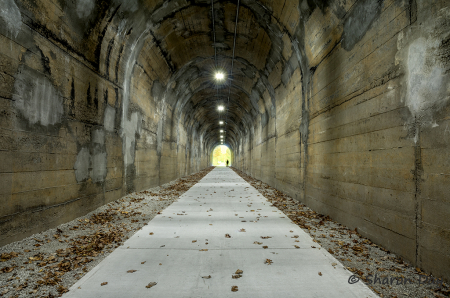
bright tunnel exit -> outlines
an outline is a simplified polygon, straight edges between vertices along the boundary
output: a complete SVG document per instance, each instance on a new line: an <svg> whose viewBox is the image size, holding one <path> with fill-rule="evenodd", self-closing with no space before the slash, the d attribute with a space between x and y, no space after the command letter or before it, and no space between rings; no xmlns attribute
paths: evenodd
<svg viewBox="0 0 450 298"><path fill-rule="evenodd" d="M231 166L232 162L232 153L230 149L227 146L223 145L219 145L213 150L212 159L212 165L215 166L226 166L227 164L227 160L229 161L228 166Z"/></svg>

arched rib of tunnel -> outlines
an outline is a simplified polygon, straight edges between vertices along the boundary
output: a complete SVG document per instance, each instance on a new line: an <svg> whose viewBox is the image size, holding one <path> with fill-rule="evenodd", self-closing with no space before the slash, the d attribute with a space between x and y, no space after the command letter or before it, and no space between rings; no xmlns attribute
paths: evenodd
<svg viewBox="0 0 450 298"><path fill-rule="evenodd" d="M209 167L212 150L221 143L220 130L224 130L224 142L233 152L233 166L305 203L313 209L347 225L427 271L449 278L450 258L448 253L450 205L448 199L449 153L449 4L445 1L379 1L241 0L237 19L237 1L183 0L126 1L6 0L1 3L0 22L1 177L1 243L5 244L68 221L127 194L165 183ZM227 74L224 82L214 81L214 73L218 67ZM224 105L227 111L219 112L218 105Z"/></svg>

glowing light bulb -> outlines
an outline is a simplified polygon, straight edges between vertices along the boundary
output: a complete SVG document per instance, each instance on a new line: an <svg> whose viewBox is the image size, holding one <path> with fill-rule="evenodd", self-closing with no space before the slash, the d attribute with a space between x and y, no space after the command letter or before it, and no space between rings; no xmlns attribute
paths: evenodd
<svg viewBox="0 0 450 298"><path fill-rule="evenodd" d="M221 111L225 110L224 109L224 106L220 105L222 106L218 106L218 110Z"/></svg>
<svg viewBox="0 0 450 298"><path fill-rule="evenodd" d="M222 125L223 125L223 121L219 121L219 124Z"/></svg>
<svg viewBox="0 0 450 298"><path fill-rule="evenodd" d="M223 72L216 72L215 77L215 79L219 81L223 80L225 76Z"/></svg>

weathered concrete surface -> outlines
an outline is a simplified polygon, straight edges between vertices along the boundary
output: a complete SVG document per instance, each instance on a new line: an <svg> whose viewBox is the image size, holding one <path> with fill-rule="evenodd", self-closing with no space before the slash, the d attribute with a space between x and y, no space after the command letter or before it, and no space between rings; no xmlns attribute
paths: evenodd
<svg viewBox="0 0 450 298"><path fill-rule="evenodd" d="M128 5L90 1L64 1L56 3L48 1L7 1L0 3L0 160L0 201L2 205L0 216L0 244L5 244L70 220L88 212L131 191L136 191L162 184L209 166L206 147L200 147L199 140L190 140L199 128L183 125L180 109L175 110L177 94L165 95L165 86L173 72L170 68L154 67L163 60L149 61L147 55L159 50L160 58L164 59L154 40L144 37L145 45L132 58L126 55L136 45L130 36L133 20L127 20L132 10ZM155 95L150 92L155 81L163 82L163 88ZM179 157L185 157L187 144L189 144L189 159L184 158L181 165ZM124 79L125 73L131 75ZM124 92L127 85L130 89Z"/></svg>
<svg viewBox="0 0 450 298"><path fill-rule="evenodd" d="M209 0L89 1L5 0L0 7L0 139L1 176L0 199L3 207L0 215L1 243L6 243L76 217L130 191L151 187L199 170L209 165L210 154L219 141L219 128L226 129L225 143L234 151L234 166L302 201L317 211L358 230L362 234L434 275L450 278L450 229L447 218L450 214L449 185L449 45L449 2L444 0L315 1L291 0L242 0L239 11L234 64L232 60L237 1L215 1L213 10ZM211 78L216 65L230 73L233 63L233 75L223 84L215 85ZM217 113L217 104L227 105L227 114Z"/></svg>
<svg viewBox="0 0 450 298"><path fill-rule="evenodd" d="M70 288L63 297L141 297L149 295L160 297L296 297L300 294L307 297L379 297L363 283L349 284L348 280L352 274L330 254L324 249L317 249L312 238L263 197L259 192L229 168L217 167L180 197L177 201L163 211ZM238 269L243 271L239 278L232 278ZM145 288L151 282L157 283L153 288ZM231 288L238 285L238 291L232 293ZM272 264L265 264L266 259L272 260ZM128 270L136 270L131 276ZM105 281L109 284L101 286Z"/></svg>
<svg viewBox="0 0 450 298"><path fill-rule="evenodd" d="M324 9L316 8L298 31L301 35L298 44L300 66L296 66L289 79L274 87L276 116L265 123L256 117L252 128L237 141L235 166L249 174L299 199L315 210L347 225L427 271L450 279L450 232L447 219L450 214L448 195L449 156L447 119L449 114L449 49L448 1L348 1L338 9L335 2ZM283 50L290 55L297 50L294 42L293 51Z"/></svg>

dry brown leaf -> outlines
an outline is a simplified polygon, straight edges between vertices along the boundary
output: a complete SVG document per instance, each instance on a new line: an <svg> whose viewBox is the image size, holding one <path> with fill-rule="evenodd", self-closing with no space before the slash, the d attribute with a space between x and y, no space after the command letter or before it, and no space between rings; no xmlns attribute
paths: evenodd
<svg viewBox="0 0 450 298"><path fill-rule="evenodd" d="M319 274L317 275L322 276L322 273L320 272L317 273Z"/></svg>
<svg viewBox="0 0 450 298"><path fill-rule="evenodd" d="M211 277L211 275L207 275L209 276L204 276L201 278L206 279L210 279Z"/></svg>
<svg viewBox="0 0 450 298"><path fill-rule="evenodd" d="M301 248L297 245L295 245L293 246L297 249Z"/></svg>
<svg viewBox="0 0 450 298"><path fill-rule="evenodd" d="M240 228L240 232L246 232L246 230L242 228L241 230Z"/></svg>
<svg viewBox="0 0 450 298"><path fill-rule="evenodd" d="M225 234L226 239L227 238L231 238L232 237L228 234Z"/></svg>
<svg viewBox="0 0 450 298"><path fill-rule="evenodd" d="M128 270L127 273L133 273L137 271L138 270Z"/></svg>
<svg viewBox="0 0 450 298"><path fill-rule="evenodd" d="M150 288L158 284L155 282L150 282L146 287L146 288Z"/></svg>
<svg viewBox="0 0 450 298"><path fill-rule="evenodd" d="M238 286L232 286L231 289L232 292L237 292L238 290Z"/></svg>
<svg viewBox="0 0 450 298"><path fill-rule="evenodd" d="M59 285L59 288L58 286L57 291L61 294L68 292L68 289L65 287L61 285Z"/></svg>
<svg viewBox="0 0 450 298"><path fill-rule="evenodd" d="M14 267L5 267L1 269L0 268L0 272L3 273L9 273L13 271L14 269Z"/></svg>
<svg viewBox="0 0 450 298"><path fill-rule="evenodd" d="M270 265L274 262L270 259L266 259L265 261L265 265L266 264Z"/></svg>
<svg viewBox="0 0 450 298"><path fill-rule="evenodd" d="M237 270L236 270L235 274L242 274L243 272L244 271L239 269Z"/></svg>
<svg viewBox="0 0 450 298"><path fill-rule="evenodd" d="M109 282L105 282L101 283L101 286L107 285L108 283Z"/></svg>
<svg viewBox="0 0 450 298"><path fill-rule="evenodd" d="M198 250L201 251L208 251L208 249L200 249L202 250Z"/></svg>
<svg viewBox="0 0 450 298"><path fill-rule="evenodd" d="M269 247L267 246L263 246L263 249L267 249Z"/></svg>
<svg viewBox="0 0 450 298"><path fill-rule="evenodd" d="M243 276L240 274L235 274L237 275L232 275L232 279L237 279Z"/></svg>

